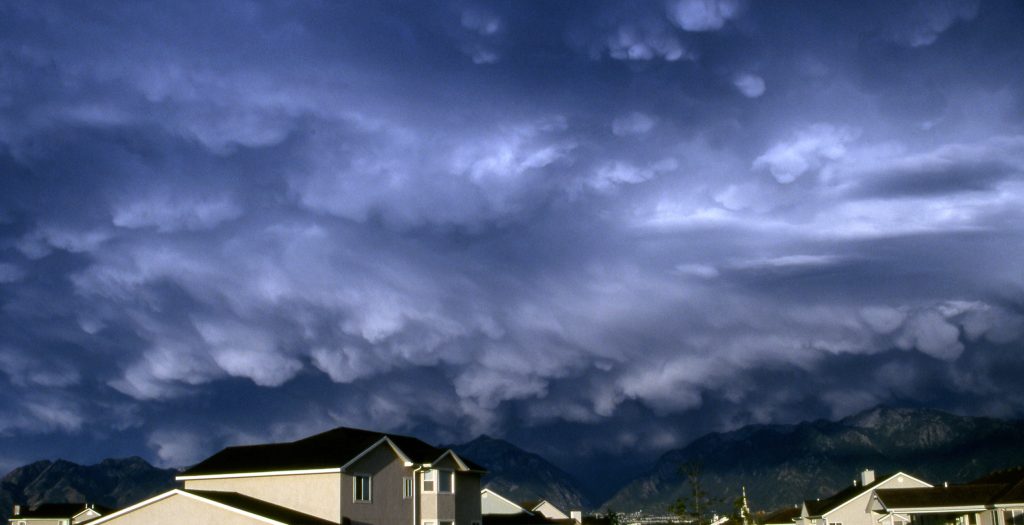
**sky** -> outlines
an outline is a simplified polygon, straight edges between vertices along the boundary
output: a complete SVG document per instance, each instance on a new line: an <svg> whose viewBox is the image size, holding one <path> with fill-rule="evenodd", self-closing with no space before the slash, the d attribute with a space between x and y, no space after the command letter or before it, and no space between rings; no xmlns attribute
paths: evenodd
<svg viewBox="0 0 1024 525"><path fill-rule="evenodd" d="M704 433L752 424L841 418L879 404L930 407L971 415L1024 417L1024 4L1013 1L750 2L739 0L652 0L640 2L311 1L49 2L8 0L0 3L0 468L55 456L88 463L110 456L140 455L160 466L187 466L226 445L286 440L342 425L417 435L434 443L457 443L485 433L536 451L579 474L608 457L635 466Z"/></svg>

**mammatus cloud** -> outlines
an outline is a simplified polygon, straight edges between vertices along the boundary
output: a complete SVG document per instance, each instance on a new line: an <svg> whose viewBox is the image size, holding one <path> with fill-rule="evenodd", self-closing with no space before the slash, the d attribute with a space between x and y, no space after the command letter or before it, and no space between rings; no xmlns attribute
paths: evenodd
<svg viewBox="0 0 1024 525"><path fill-rule="evenodd" d="M675 0L668 3L668 13L673 22L683 30L695 32L712 31L720 29L730 20L738 16L741 10L740 0Z"/></svg>
<svg viewBox="0 0 1024 525"><path fill-rule="evenodd" d="M1014 4L950 5L922 19L914 6L818 6L675 1L634 6L537 4L502 6L460 2L439 10L407 5L342 4L294 10L230 3L207 17L216 31L192 31L195 10L140 9L132 4L110 4L100 11L13 4L0 17L0 174L0 380L4 412L0 438L15 457L84 453L82 442L148 456L166 465L185 465L223 444L291 439L340 424L413 432L440 443L489 432L541 447L571 435L564 458L610 453L654 454L709 429L846 413L899 398L968 412L981 406L1001 415L1024 413L1020 382L990 371L1017 369L1014 350L1024 338L1020 273L1024 171L1020 107L1020 34L1000 22L1022 17ZM937 78L934 96L897 100L901 93L920 93L920 78Z"/></svg>
<svg viewBox="0 0 1024 525"><path fill-rule="evenodd" d="M737 90L745 96L749 98L757 98L764 94L766 88L764 80L760 77L756 75L748 73L738 75L734 78L733 83Z"/></svg>

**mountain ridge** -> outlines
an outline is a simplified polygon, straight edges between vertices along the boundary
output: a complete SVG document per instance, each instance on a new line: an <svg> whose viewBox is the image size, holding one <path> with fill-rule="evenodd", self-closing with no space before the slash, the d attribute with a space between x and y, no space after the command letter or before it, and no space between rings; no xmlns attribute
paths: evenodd
<svg viewBox="0 0 1024 525"><path fill-rule="evenodd" d="M663 453L648 472L630 481L601 506L624 510L643 510L654 513L665 511L674 499L681 495L684 484L679 472L680 465L693 462L702 464L702 481L709 490L730 502L744 485L754 507L767 510L798 503L804 499L828 496L849 484L863 468L874 468L880 476L900 470L934 483L967 481L993 470L1024 464L1024 450L1016 444L1024 441L1024 421L954 415L940 410L878 406L836 421L822 419L791 424L769 424L749 425L733 431L709 433L680 448Z"/></svg>

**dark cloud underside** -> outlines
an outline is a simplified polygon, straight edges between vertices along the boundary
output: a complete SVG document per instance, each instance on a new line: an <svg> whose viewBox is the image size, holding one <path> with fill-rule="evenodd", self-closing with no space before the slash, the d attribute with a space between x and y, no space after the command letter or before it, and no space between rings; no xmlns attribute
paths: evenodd
<svg viewBox="0 0 1024 525"><path fill-rule="evenodd" d="M670 0L637 4L522 2L369 3L357 2L173 4L7 2L0 12L0 465L57 454L83 460L139 452L164 464L184 465L227 443L287 439L342 424L416 433L441 443L483 432L508 436L570 464L627 451L649 456L703 432L750 423L840 416L886 401L1002 416L1024 414L1019 362L1024 330L1024 9L1016 2L753 3L736 0Z"/></svg>

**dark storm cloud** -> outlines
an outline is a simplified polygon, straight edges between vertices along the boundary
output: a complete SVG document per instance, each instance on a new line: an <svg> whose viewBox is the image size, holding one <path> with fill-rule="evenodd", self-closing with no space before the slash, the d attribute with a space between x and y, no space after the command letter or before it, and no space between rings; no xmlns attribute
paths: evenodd
<svg viewBox="0 0 1024 525"><path fill-rule="evenodd" d="M1024 339L1022 292L1024 169L1022 10L1015 3L767 4L727 0L675 0L640 4L479 3L226 3L217 5L9 3L0 8L0 329L3 463L60 453L80 458L144 451L165 464L187 464L222 444L295 437L338 424L384 428L451 442L487 431L543 448L536 435L563 435L576 451L549 450L569 463L629 451L652 454L706 431L760 422L844 415L879 402L895 401L1002 415L1020 415L1024 407L1019 381L1005 372Z"/></svg>

